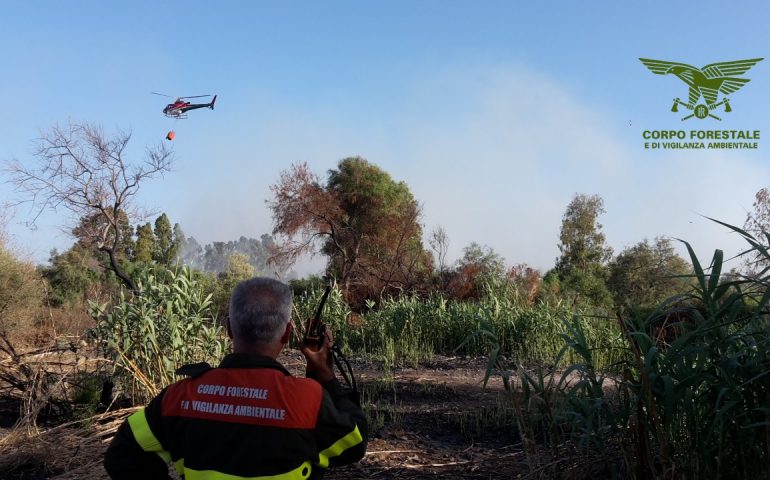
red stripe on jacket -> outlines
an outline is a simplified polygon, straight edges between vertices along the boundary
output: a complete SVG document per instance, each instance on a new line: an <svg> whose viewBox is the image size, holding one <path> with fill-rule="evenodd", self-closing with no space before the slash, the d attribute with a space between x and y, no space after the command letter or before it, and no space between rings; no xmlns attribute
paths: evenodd
<svg viewBox="0 0 770 480"><path fill-rule="evenodd" d="M212 370L198 377L189 378L169 387L163 398L162 411L164 416L175 416L236 423L288 428L310 429L315 427L322 400L322 389L319 383L310 379L294 378L274 369L221 368Z"/></svg>

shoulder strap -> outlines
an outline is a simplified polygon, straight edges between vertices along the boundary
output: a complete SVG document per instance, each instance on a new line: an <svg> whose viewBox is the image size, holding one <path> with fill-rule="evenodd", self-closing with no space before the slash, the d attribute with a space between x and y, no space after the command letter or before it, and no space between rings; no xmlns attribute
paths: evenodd
<svg viewBox="0 0 770 480"><path fill-rule="evenodd" d="M178 368L175 372L178 375L182 375L194 378L212 369L211 365L205 362L201 362L197 363L184 365Z"/></svg>

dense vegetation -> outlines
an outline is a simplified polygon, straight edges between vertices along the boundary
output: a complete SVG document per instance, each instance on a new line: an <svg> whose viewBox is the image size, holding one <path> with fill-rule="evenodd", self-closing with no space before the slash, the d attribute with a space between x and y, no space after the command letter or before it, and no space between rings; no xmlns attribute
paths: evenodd
<svg viewBox="0 0 770 480"><path fill-rule="evenodd" d="M677 255L670 239L643 240L613 256L599 222L605 206L600 196L576 194L565 210L558 244L560 253L552 270L543 273L526 265L509 266L493 249L472 242L454 264L446 264L447 233L439 228L428 236L430 251L424 248L419 206L407 186L362 158L347 158L330 171L325 182L302 165L287 170L273 189L274 231L258 239L242 238L202 246L163 213L152 222L132 222L132 216L114 207L83 211L71 231L76 241L66 252L52 252L49 264L36 269L0 243L0 350L22 366L18 372L0 370L8 392L22 396L29 405L51 403L55 395L85 398L108 377L117 383L118 401L141 403L176 378L173 372L181 364L197 361L216 362L228 346L220 322L226 317L229 295L236 282L255 275L284 274L299 253L313 251L327 257L326 274L338 279L324 315L344 349L353 356L381 362L386 372L398 365L416 365L436 355L484 356L489 361L485 380L501 375L532 472L545 477L563 471L565 459L581 459L572 465L574 476L693 478L759 478L767 475L770 458L770 325L767 312L770 256L763 215L770 199L760 191L745 230L725 225L744 237L750 246L744 271L725 272L721 251L705 267L689 248L689 262ZM73 376L41 374L23 360L15 344L38 345L64 334L89 340L104 361ZM311 315L323 291L319 277L293 280L297 320ZM101 132L85 129L84 141L93 141ZM72 341L65 347L77 353L79 347ZM33 423L40 406L29 409ZM120 141L112 150L122 153Z"/></svg>

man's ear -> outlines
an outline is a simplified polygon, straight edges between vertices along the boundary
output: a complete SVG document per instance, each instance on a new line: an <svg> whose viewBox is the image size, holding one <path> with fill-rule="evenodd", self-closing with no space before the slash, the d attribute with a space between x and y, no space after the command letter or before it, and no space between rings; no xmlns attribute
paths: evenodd
<svg viewBox="0 0 770 480"><path fill-rule="evenodd" d="M293 332L293 326L292 322L288 322L285 329L284 333L282 334L281 341L282 344L286 344L288 343Z"/></svg>

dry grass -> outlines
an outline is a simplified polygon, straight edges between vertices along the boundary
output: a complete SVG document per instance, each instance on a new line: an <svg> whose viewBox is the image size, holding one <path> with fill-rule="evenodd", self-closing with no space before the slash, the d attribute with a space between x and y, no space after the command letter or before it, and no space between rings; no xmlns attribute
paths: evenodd
<svg viewBox="0 0 770 480"><path fill-rule="evenodd" d="M112 437L128 415L140 408L135 407L106 413L82 420L64 424L40 433L29 432L19 428L0 440L0 448L3 452L0 462L0 477L5 478L23 478L24 472L34 472L40 476L30 478L73 479L109 479L106 473L100 466L103 461L105 451Z"/></svg>
<svg viewBox="0 0 770 480"><path fill-rule="evenodd" d="M45 410L64 403L70 404L85 387L84 381L95 375L98 370L109 364L108 360L95 355L92 348L85 343L63 338L39 348L23 350L14 346L7 336L0 334L0 398L13 398L20 399L22 405L17 425L35 433L37 427L38 416Z"/></svg>

